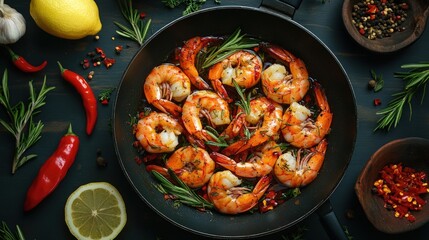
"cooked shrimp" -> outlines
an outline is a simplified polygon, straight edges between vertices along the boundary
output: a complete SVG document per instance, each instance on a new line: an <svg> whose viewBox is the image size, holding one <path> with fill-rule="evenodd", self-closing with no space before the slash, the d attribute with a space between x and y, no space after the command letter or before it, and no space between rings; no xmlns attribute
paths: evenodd
<svg viewBox="0 0 429 240"><path fill-rule="evenodd" d="M182 113L182 120L185 127L190 134L200 140L205 142L209 140L214 141L204 128L201 118L205 117L210 125L214 128L218 126L226 125L230 123L230 113L228 103L218 95L211 91L205 90L196 91L188 96L183 106Z"/></svg>
<svg viewBox="0 0 429 240"><path fill-rule="evenodd" d="M217 38L209 37L200 37L196 36L186 41L180 51L179 58L180 67L182 68L184 72L189 78L191 82L197 89L204 90L210 89L210 85L200 76L196 67L195 64L196 57L200 50L207 46L211 42Z"/></svg>
<svg viewBox="0 0 429 240"><path fill-rule="evenodd" d="M316 81L314 84L314 90L316 98L316 102L320 108L320 112L315 120L312 117L313 113L306 107L294 101L285 112L283 116L282 134L285 140L295 147L304 148L308 148L316 145L329 133L333 115L330 110L326 95L320 85Z"/></svg>
<svg viewBox="0 0 429 240"><path fill-rule="evenodd" d="M178 149L170 156L166 162L166 167L172 169L179 178L187 185L192 188L199 188L207 183L214 172L215 168L215 163L212 159L207 151L201 148L197 147L190 146L186 146Z"/></svg>
<svg viewBox="0 0 429 240"><path fill-rule="evenodd" d="M251 154L247 161L243 161L237 162L229 157L222 154L213 151L210 155L218 164L230 170L239 176L251 178L256 177L260 177L269 174L272 170L275 163L277 159L281 154L281 150L275 141L268 141L268 142L257 147L253 150L251 150Z"/></svg>
<svg viewBox="0 0 429 240"><path fill-rule="evenodd" d="M283 109L281 105L265 97L260 97L250 101L250 114L246 115L246 123L249 125L253 125L256 129L253 133L249 138L239 140L233 143L222 151L222 153L229 156L230 155L236 154L253 147L255 147L267 141L271 138L276 138L281 126L281 118L283 113Z"/></svg>
<svg viewBox="0 0 429 240"><path fill-rule="evenodd" d="M176 117L180 116L181 111L181 107L175 104L172 100L179 102L183 101L191 92L191 84L189 79L186 75L180 68L170 64L163 64L154 68L147 77L143 87L145 96L148 102L163 112L171 114Z"/></svg>
<svg viewBox="0 0 429 240"><path fill-rule="evenodd" d="M289 187L293 188L305 186L312 182L317 176L319 171L323 164L327 147L327 141L328 140L324 139L315 147L311 149L309 153L303 153L309 149L302 149L302 148L297 151L296 156L290 151L283 154L278 158L274 167L274 174L279 182Z"/></svg>
<svg viewBox="0 0 429 240"><path fill-rule="evenodd" d="M183 128L176 119L164 113L152 112L149 115L139 120L136 127L135 132L136 139L137 139L145 150L151 153L157 153L170 152L174 151L179 142L178 141L178 136L183 132Z"/></svg>
<svg viewBox="0 0 429 240"><path fill-rule="evenodd" d="M245 187L238 187L243 182L229 170L225 170L214 173L210 179L207 190L208 196L213 203L216 209L222 213L229 214L237 214L245 212L256 206L259 200L263 195L269 186L271 179L270 175L266 175L261 178L252 190Z"/></svg>
<svg viewBox="0 0 429 240"><path fill-rule="evenodd" d="M308 73L305 64L301 59L297 58L289 52L277 46L269 45L264 47L268 53L288 66L290 72L287 71L284 65L276 63L270 66L262 72L262 76L261 79L263 91L267 97L279 103L288 104L299 101L305 96L310 86Z"/></svg>
<svg viewBox="0 0 429 240"><path fill-rule="evenodd" d="M226 90L222 84L234 87L234 80L241 88L249 88L255 86L259 82L261 74L262 68L262 61L258 55L251 51L246 50L242 50L234 53L225 59L219 62L212 66L208 73L208 77L211 82L213 87L218 94L229 102L233 101L228 95Z"/></svg>

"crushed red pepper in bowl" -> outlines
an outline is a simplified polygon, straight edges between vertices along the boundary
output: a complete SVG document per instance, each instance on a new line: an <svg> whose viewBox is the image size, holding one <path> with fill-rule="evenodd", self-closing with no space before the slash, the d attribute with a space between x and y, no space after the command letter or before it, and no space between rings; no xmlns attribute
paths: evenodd
<svg viewBox="0 0 429 240"><path fill-rule="evenodd" d="M410 211L420 211L427 202L419 195L428 193L429 191L427 180L427 174L422 171L418 171L412 168L402 166L402 162L398 164L390 164L385 166L380 172L380 178L374 182L373 193L383 198L384 202L384 206L386 209L394 211L394 216L398 218L405 218L412 223L416 220L415 216Z"/></svg>

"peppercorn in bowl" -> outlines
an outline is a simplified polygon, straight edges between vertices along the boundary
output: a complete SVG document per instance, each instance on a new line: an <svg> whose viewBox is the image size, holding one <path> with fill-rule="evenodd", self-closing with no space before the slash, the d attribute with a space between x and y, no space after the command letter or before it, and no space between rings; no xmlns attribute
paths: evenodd
<svg viewBox="0 0 429 240"><path fill-rule="evenodd" d="M393 52L403 48L411 44L419 38L424 30L429 12L429 1L425 0L345 0L343 4L342 13L343 20L346 30L355 41L362 46L367 49L374 52L385 53Z"/></svg>
<svg viewBox="0 0 429 240"><path fill-rule="evenodd" d="M391 234L405 232L416 229L429 221L429 190L427 173L429 173L429 140L423 138L411 137L392 141L379 148L370 158L362 170L355 184L355 191L359 201L368 219L377 230Z"/></svg>

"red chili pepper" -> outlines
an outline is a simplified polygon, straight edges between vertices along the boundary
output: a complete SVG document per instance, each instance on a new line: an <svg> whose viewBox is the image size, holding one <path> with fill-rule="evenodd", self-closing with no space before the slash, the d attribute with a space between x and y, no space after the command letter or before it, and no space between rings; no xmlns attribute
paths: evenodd
<svg viewBox="0 0 429 240"><path fill-rule="evenodd" d="M80 142L78 136L73 133L71 124L70 124L67 132L61 139L56 150L46 161L41 167L36 177L28 189L24 205L24 210L29 211L35 207L52 192L53 192L65 176L73 163L77 154Z"/></svg>
<svg viewBox="0 0 429 240"><path fill-rule="evenodd" d="M61 71L62 76L67 82L71 83L81 96L85 110L87 123L86 126L86 132L89 136L91 134L95 126L97 118L97 100L90 86L87 82L84 77L70 70L63 68L59 61L58 64Z"/></svg>
<svg viewBox="0 0 429 240"><path fill-rule="evenodd" d="M7 47L8 50L10 54L14 65L19 69L24 72L31 73L37 72L43 69L47 65L47 61L45 61L41 64L38 66L34 66L26 61L23 57L18 55L11 50L11 49Z"/></svg>

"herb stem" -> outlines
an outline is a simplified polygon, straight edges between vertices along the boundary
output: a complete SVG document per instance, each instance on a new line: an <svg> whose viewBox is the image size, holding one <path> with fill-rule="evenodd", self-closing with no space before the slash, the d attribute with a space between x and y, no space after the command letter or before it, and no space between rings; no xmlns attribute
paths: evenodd
<svg viewBox="0 0 429 240"><path fill-rule="evenodd" d="M31 154L23 156L25 152L41 138L41 133L44 126L40 119L37 123L33 122L33 116L41 111L38 110L45 104L45 99L48 92L54 89L54 87L46 87L46 75L39 93L36 93L31 80L29 83L30 95L29 99L30 101L27 108L22 101L13 106L10 105L10 97L8 83L8 77L7 70L5 70L2 80L2 84L0 87L0 103L5 109L10 119L10 123L0 119L0 124L4 126L8 132L9 132L15 137L15 152L12 165L12 174L14 174L18 168L31 159L36 157L38 155ZM26 127L29 134L25 134Z"/></svg>
<svg viewBox="0 0 429 240"><path fill-rule="evenodd" d="M239 28L234 31L234 33L229 36L221 45L210 48L207 52L206 57L202 65L202 68L207 68L221 61L235 52L239 50L252 48L258 46L259 43L254 39L248 38L245 34L241 34L241 30Z"/></svg>
<svg viewBox="0 0 429 240"><path fill-rule="evenodd" d="M145 24L141 19L139 11L137 9L133 9L131 0L119 0L118 3L120 7L122 15L127 21L131 27L131 28L124 25L118 22L114 21L115 25L116 25L121 29L116 31L117 34L135 41L141 46L142 46L148 31L151 21L149 18Z"/></svg>
<svg viewBox="0 0 429 240"><path fill-rule="evenodd" d="M401 66L401 68L410 70L407 72L399 72L394 74L395 77L403 79L405 83L403 90L392 95L393 99L388 103L387 107L376 113L378 114L383 116L378 120L377 125L374 131L382 129L387 129L388 132L391 127L396 127L401 119L404 107L406 104L409 106L410 112L409 118L411 121L412 113L412 106L411 102L414 96L419 90L423 91L421 102L422 103L425 95L426 89L426 85L429 80L429 63L418 63L416 64L406 64Z"/></svg>

